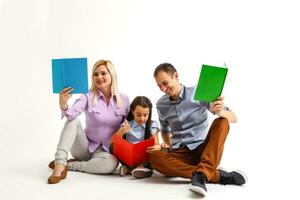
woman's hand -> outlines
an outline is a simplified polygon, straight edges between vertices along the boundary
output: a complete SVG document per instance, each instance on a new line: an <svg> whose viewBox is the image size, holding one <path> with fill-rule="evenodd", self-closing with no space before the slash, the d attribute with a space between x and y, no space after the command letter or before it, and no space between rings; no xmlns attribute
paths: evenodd
<svg viewBox="0 0 300 200"><path fill-rule="evenodd" d="M155 146L148 147L146 151L148 153L152 153L156 151L158 151L162 148L161 147L160 145L153 145Z"/></svg>
<svg viewBox="0 0 300 200"><path fill-rule="evenodd" d="M72 96L71 95L70 93L74 90L70 87L66 87L68 88L64 88L60 93L59 100L60 108L63 110L67 110L68 107L67 103L68 99Z"/></svg>

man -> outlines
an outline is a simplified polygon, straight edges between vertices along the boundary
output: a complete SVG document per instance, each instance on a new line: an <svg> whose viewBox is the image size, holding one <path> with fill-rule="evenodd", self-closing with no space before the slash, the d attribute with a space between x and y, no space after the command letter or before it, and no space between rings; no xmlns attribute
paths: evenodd
<svg viewBox="0 0 300 200"><path fill-rule="evenodd" d="M155 80L161 91L165 93L158 101L156 105L161 126L161 131L164 144L162 144L163 150L152 153L149 158L150 163L152 168L165 175L171 177L177 176L191 179L191 183L190 190L196 192L205 196L207 190L205 184L206 182L215 183L241 185L246 182L246 176L240 172L234 171L229 173L218 168L221 159L225 141L229 130L229 122L236 122L236 117L233 111L223 105L223 97L219 97L216 101L211 103L200 102L193 100L195 89L194 87L187 87L180 84L178 74L175 68L170 63L162 63L155 69L154 76ZM219 117L215 119L209 128L207 112L208 110Z"/></svg>

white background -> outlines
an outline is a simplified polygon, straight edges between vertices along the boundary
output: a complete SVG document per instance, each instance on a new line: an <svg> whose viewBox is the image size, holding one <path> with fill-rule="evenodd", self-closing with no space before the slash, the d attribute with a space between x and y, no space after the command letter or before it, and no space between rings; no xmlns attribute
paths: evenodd
<svg viewBox="0 0 300 200"><path fill-rule="evenodd" d="M64 121L60 119L60 111L58 105L58 95L52 93L51 70L51 59L66 57L88 57L89 73L92 66L98 59L110 59L116 67L120 90L128 95L132 99L138 95L149 96L154 103L162 94L157 87L153 78L153 69L162 62L170 62L178 69L181 82L188 86L196 84L201 64L222 65L225 61L229 70L224 90L225 102L238 115L238 123L232 125L225 148L221 166L231 169L241 169L248 175L249 183L243 187L208 185L208 199L250 199L257 198L280 199L299 198L298 190L299 180L299 122L299 107L298 103L300 34L299 25L300 13L297 1L266 1L260 0L244 1L232 0L228 1L156 0L149 1L121 0L26 0L0 0L0 86L1 90L0 141L0 199L77 199L81 198L116 199L131 195L131 199L186 199L199 198L188 191L188 181L182 184L170 183L157 174L151 179L138 181L114 176L99 176L70 172L67 180L55 186L45 184L50 171L47 167L48 162L53 159L55 150ZM70 101L77 99L75 94Z"/></svg>

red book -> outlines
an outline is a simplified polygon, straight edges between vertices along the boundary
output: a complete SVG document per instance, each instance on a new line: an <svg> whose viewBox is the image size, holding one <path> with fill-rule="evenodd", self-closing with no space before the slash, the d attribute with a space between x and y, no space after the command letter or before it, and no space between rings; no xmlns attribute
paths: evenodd
<svg viewBox="0 0 300 200"><path fill-rule="evenodd" d="M149 154L146 152L147 148L154 145L154 138L152 137L150 138L135 144L131 143L124 139L120 136L115 134L112 138L113 148L113 155L117 157L118 159L122 161L127 165L131 167L133 167L144 162L148 159Z"/></svg>

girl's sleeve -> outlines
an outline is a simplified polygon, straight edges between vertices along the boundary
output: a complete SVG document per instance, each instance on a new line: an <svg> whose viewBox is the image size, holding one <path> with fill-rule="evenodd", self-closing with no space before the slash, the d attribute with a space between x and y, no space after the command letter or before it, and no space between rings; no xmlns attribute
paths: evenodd
<svg viewBox="0 0 300 200"><path fill-rule="evenodd" d="M72 120L74 119L84 111L87 106L88 102L88 100L87 95L83 94L78 98L70 108L68 106L67 110L63 111L62 109L62 119L64 116L68 119L66 120Z"/></svg>
<svg viewBox="0 0 300 200"><path fill-rule="evenodd" d="M151 127L150 130L152 135L159 132L160 131L159 126L159 125L156 121L152 121Z"/></svg>

